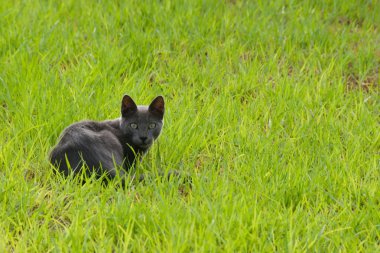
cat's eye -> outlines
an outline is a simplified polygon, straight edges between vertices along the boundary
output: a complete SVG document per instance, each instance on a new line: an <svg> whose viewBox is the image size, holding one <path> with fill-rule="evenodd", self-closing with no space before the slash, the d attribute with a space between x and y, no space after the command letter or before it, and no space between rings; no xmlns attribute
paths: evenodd
<svg viewBox="0 0 380 253"><path fill-rule="evenodd" d="M136 129L138 128L138 125L135 123L131 123L130 126L131 128Z"/></svg>
<svg viewBox="0 0 380 253"><path fill-rule="evenodd" d="M149 123L149 129L153 129L157 126L156 125L155 123L151 123L150 125Z"/></svg>

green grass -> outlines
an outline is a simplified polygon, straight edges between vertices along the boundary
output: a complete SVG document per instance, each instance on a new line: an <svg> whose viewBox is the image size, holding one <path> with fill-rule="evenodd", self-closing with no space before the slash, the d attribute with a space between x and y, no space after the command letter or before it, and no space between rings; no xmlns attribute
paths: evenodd
<svg viewBox="0 0 380 253"><path fill-rule="evenodd" d="M1 1L0 8L0 252L238 252L380 252L380 103L379 88L380 48L380 2L371 1L209 1ZM165 125L162 135L138 168L138 172L154 173L174 169L193 175L193 190L183 189L178 181L162 182L153 180L142 184L131 184L124 190L113 186L103 187L96 181L82 185L72 178L67 179L54 175L47 156L62 130L71 123L84 119L104 120L119 117L120 100L126 92L140 104L148 104L158 93L166 97Z"/></svg>

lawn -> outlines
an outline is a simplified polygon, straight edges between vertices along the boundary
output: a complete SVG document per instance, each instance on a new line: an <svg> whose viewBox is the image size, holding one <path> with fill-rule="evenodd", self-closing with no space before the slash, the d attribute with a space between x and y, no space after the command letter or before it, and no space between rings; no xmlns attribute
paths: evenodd
<svg viewBox="0 0 380 253"><path fill-rule="evenodd" d="M0 252L376 252L380 251L380 26L380 2L376 1L177 1L19 1L0 1ZM105 187L95 179L82 185L77 178L55 175L48 159L49 152L66 126L83 119L102 120L120 117L120 105L123 94L129 94L139 104L147 104L158 95L164 95L166 104L165 125L161 135L148 154L132 173L148 173L152 179L142 183L131 182L123 189L116 186L116 181ZM176 170L191 176L193 184L191 189L178 180L165 181L154 179L157 172Z"/></svg>

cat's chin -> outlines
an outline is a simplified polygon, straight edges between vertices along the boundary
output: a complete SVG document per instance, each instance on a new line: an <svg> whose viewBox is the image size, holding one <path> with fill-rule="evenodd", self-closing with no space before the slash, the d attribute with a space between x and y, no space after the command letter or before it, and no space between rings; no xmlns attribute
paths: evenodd
<svg viewBox="0 0 380 253"><path fill-rule="evenodd" d="M142 145L137 145L138 148L144 150L146 150L150 148L152 144L140 144Z"/></svg>

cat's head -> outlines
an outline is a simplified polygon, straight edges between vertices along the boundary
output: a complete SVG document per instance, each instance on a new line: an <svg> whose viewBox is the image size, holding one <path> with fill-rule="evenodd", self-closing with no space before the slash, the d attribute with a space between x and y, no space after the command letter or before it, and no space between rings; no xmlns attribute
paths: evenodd
<svg viewBox="0 0 380 253"><path fill-rule="evenodd" d="M129 145L131 145L135 148L146 150L151 146L153 142L159 135L161 131L163 125L164 107L164 100L162 96L159 96L154 99L149 106L137 106L131 97L127 95L124 95L121 105L121 121L120 126L123 133L126 137Z"/></svg>

